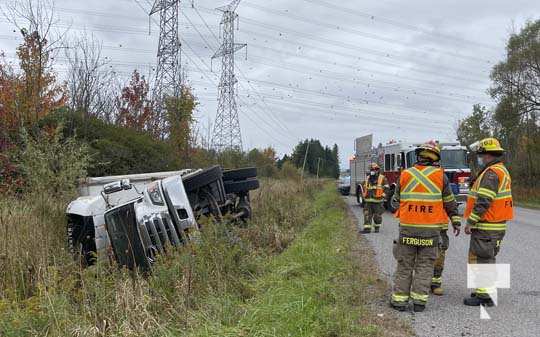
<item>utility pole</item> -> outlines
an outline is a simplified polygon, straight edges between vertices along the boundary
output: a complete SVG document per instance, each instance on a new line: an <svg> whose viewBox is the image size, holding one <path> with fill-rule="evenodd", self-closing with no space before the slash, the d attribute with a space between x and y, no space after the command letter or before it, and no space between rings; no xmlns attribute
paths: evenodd
<svg viewBox="0 0 540 337"><path fill-rule="evenodd" d="M307 160L307 158L311 141L309 139L308 142L305 154L302 168L301 179L301 180L303 184L304 177L304 173Z"/></svg>
<svg viewBox="0 0 540 337"><path fill-rule="evenodd" d="M222 44L212 57L212 59L221 57L222 65L217 112L212 139L212 148L219 152L226 150L242 150L242 141L235 88L236 83L234 54L239 50L247 46L245 44L235 43L234 33L235 27L235 20L239 17L235 12L238 5L241 0L234 0L228 5L216 9L224 13L221 21L222 31Z"/></svg>
<svg viewBox="0 0 540 337"><path fill-rule="evenodd" d="M321 159L321 157L318 158L317 169L317 183L319 180L319 174Z"/></svg>
<svg viewBox="0 0 540 337"><path fill-rule="evenodd" d="M179 27L178 20L180 8L180 0L155 0L154 4L149 14L150 16L159 13L160 17L160 33L157 57L157 65L153 90L152 95L152 104L154 112L157 116L155 128L160 132L162 136L166 126L166 99L169 97L177 98L180 96L181 82L181 44L179 36Z"/></svg>

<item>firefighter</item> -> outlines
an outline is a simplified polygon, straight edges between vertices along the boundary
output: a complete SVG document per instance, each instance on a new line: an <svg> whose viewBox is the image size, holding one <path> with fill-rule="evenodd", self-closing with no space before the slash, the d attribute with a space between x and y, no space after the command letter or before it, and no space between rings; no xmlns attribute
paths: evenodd
<svg viewBox="0 0 540 337"><path fill-rule="evenodd" d="M394 241L393 254L397 261L397 266L394 278L394 287L391 299L391 306L395 309L401 311L407 310L411 299L413 303L413 310L418 313L424 310L428 299L435 261L437 257L438 244L441 228L446 226L450 216L455 235L459 234L461 223L458 214L457 205L450 187L448 179L439 165L440 155L440 148L433 142L427 142L416 149L417 162L414 166L402 172L393 199L393 207L397 208L396 216L400 219L398 240Z"/></svg>
<svg viewBox="0 0 540 337"><path fill-rule="evenodd" d="M506 221L513 219L513 202L511 190L511 178L509 173L502 161L504 150L496 138L486 138L472 145L476 150L479 161L480 171L470 190L464 215L466 222L465 233L470 234L469 259L468 264L494 264L507 228ZM464 304L470 306L493 306L494 304L490 294L496 290L492 288L476 288L470 297L464 299Z"/></svg>
<svg viewBox="0 0 540 337"><path fill-rule="evenodd" d="M439 238L437 259L435 260L432 280L431 283L431 291L434 295L441 296L445 293L444 292L442 286L442 275L444 268L446 253L449 247L448 224L446 224L440 232ZM452 197L448 197L448 200L455 199L454 195L450 196Z"/></svg>
<svg viewBox="0 0 540 337"><path fill-rule="evenodd" d="M381 174L379 165L371 162L369 175L363 185L364 211L364 227L361 233L371 233L372 223L374 228L375 233L378 233L382 224L383 205L388 187L388 182L385 176Z"/></svg>

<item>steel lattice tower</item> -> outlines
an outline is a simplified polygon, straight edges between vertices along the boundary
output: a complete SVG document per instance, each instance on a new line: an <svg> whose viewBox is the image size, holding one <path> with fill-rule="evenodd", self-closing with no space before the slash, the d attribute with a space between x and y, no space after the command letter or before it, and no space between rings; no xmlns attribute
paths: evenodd
<svg viewBox="0 0 540 337"><path fill-rule="evenodd" d="M154 110L158 115L158 129L162 131L165 129L166 119L165 101L166 97L179 97L181 85L181 44L179 36L179 26L178 22L180 6L180 0L156 0L150 12L150 16L159 12L160 16L160 35L157 56L157 66L155 76L154 86L152 94L152 101Z"/></svg>
<svg viewBox="0 0 540 337"><path fill-rule="evenodd" d="M221 57L222 61L222 69L219 87L219 101L212 139L212 147L219 152L228 149L242 150L242 141L235 88L236 83L234 55L237 51L245 47L246 44L235 43L234 37L235 21L238 17L235 11L238 5L241 0L234 0L228 5L216 9L223 12L221 23L222 29L222 44L212 57L212 59Z"/></svg>

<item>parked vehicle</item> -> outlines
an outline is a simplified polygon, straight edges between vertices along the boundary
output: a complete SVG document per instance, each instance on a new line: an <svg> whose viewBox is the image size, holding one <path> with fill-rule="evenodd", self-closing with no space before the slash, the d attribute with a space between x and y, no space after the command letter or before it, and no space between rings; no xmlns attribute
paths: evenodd
<svg viewBox="0 0 540 337"><path fill-rule="evenodd" d="M339 177L338 182L338 190L342 195L347 196L350 194L351 186L351 179L350 175L343 175Z"/></svg>
<svg viewBox="0 0 540 337"><path fill-rule="evenodd" d="M259 187L256 168L247 168L225 171L218 165L207 169L189 170L118 176L87 178L79 186L80 197L70 203L66 210L68 220L67 231L69 244L74 253L83 265L93 265L97 259L114 260L120 265L131 269L138 267L143 270L149 270L157 254L164 252L168 247L180 245L191 239L200 229L198 221L202 216L212 216L219 220L226 216L234 220L247 220L251 215L249 192Z"/></svg>
<svg viewBox="0 0 540 337"><path fill-rule="evenodd" d="M392 141L375 148L371 145L372 139L372 135L361 137L356 140L356 152L354 156L350 158L351 185L354 190L359 204L362 204L362 194L363 184L367 176L369 165L372 162L376 162L381 166L382 172L387 178L390 186L390 196L392 195L399 177L401 170L411 167L416 161L415 149L421 143L411 143ZM458 204L464 203L467 197L470 175L470 169L467 164L467 149L456 142L441 142L441 165L449 179ZM387 207L389 200L386 200Z"/></svg>

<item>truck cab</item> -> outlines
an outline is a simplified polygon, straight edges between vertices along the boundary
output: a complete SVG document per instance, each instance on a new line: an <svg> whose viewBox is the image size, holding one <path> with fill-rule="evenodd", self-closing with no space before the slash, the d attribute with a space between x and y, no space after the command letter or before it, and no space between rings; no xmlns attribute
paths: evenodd
<svg viewBox="0 0 540 337"><path fill-rule="evenodd" d="M225 171L217 165L206 169L187 170L89 178L82 180L79 186L79 197L69 204L66 211L67 219L67 236L69 245L76 259L84 266L94 265L98 260L113 261L130 269L139 268L143 270L149 270L155 259L156 254L162 253L169 247L178 246L190 240L200 229L198 220L204 216L221 220L226 213L230 220L247 220L251 215L249 192L259 187L256 167Z"/></svg>

